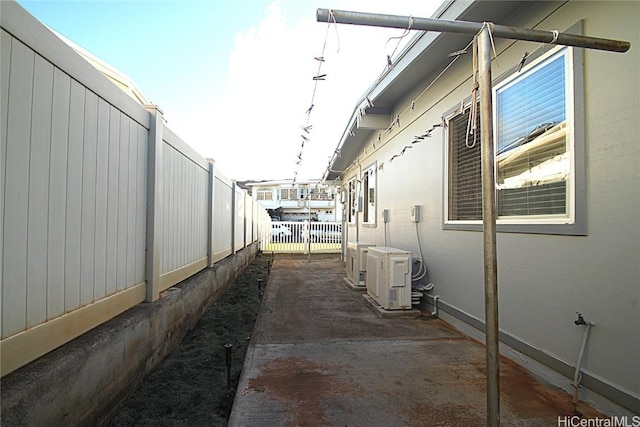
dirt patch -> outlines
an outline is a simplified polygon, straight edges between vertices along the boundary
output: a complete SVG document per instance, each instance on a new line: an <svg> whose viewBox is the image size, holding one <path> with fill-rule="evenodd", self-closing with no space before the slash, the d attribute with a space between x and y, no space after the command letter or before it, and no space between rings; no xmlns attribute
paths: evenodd
<svg viewBox="0 0 640 427"><path fill-rule="evenodd" d="M226 426L233 402L245 355L259 309L258 278L262 278L265 285L267 281L270 256L264 255L257 257L220 298L203 315L193 330L186 335L180 346L173 350L157 369L144 380L141 385L118 409L115 418L111 421L110 426L192 426L197 425ZM232 344L231 361L231 387L227 386L227 369L225 344Z"/></svg>

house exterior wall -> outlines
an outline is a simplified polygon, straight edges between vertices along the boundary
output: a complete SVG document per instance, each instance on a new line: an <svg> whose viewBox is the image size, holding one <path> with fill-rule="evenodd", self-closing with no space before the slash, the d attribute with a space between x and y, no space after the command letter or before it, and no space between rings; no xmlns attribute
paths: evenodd
<svg viewBox="0 0 640 427"><path fill-rule="evenodd" d="M640 411L640 335L637 331L640 324L640 199L640 144L639 55L640 35L637 24L640 8L638 2L572 2L527 8L504 24L522 27L564 31L582 19L585 35L632 41L632 48L624 54L584 50L584 103L576 107L584 109L583 145L586 159L586 235L560 235L499 232L497 238L500 327L503 332L534 352L550 357L565 375L572 375L583 337L583 328L573 324L578 311L594 323L583 363L583 382L636 413ZM393 116L406 110L416 100L414 113L404 117L400 128L391 132L381 131L381 142L367 144L339 181L344 189L351 178L361 179L360 171L375 163L377 170L377 217L375 225L363 226L360 212L357 224L347 224L349 242L357 240L410 250L418 256L416 225L409 220L409 205L421 205L421 221L417 227L424 257L434 289L431 294L440 296L440 301L473 319L484 320L483 245L481 232L445 229L446 138L442 128L436 128L431 137L417 144L411 144L415 136L442 122L442 116L471 95L471 54L455 63L424 95L420 96L434 76L425 76L424 85L415 88L394 105ZM495 48L500 57L492 62L494 79L518 63L524 51L532 52L542 46L533 43L496 40ZM389 224L383 224L380 215L384 209L389 209ZM404 155L388 161L406 145L413 145Z"/></svg>
<svg viewBox="0 0 640 427"><path fill-rule="evenodd" d="M316 188L317 182L310 182L300 183L293 188L291 182L275 181L277 182L253 183L250 184L252 197L266 209L274 209L282 208L283 213L281 221L304 221L308 219L309 211L311 207L312 216L319 221L335 221L340 220L339 210L334 196L328 199L318 198L307 199L307 190ZM332 189L327 186L318 186L317 188L326 190L329 196ZM288 197L282 197L282 191L288 192ZM271 199L265 198L265 194L271 194Z"/></svg>

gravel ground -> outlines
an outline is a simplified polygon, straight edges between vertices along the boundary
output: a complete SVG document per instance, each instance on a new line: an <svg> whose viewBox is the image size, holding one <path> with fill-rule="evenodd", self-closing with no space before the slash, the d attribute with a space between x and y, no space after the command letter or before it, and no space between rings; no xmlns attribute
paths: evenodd
<svg viewBox="0 0 640 427"><path fill-rule="evenodd" d="M254 326L259 307L257 279L261 278L267 283L270 256L262 255L257 257L235 281L219 300L206 311L194 329L188 333L182 342L121 406L110 426L226 426L233 402L245 355ZM231 387L227 386L227 371L225 344L232 344Z"/></svg>

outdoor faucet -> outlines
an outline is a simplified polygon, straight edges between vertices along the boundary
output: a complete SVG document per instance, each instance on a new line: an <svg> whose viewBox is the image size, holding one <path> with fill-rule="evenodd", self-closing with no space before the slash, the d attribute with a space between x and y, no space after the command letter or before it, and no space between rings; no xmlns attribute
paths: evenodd
<svg viewBox="0 0 640 427"><path fill-rule="evenodd" d="M587 324L583 317L581 313L577 312L575 313L578 315L578 319L574 321L575 325L585 325Z"/></svg>

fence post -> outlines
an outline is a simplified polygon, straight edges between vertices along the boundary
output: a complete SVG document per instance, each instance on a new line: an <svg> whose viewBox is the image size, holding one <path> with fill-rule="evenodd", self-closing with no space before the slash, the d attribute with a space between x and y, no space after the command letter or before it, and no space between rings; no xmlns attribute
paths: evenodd
<svg viewBox="0 0 640 427"><path fill-rule="evenodd" d="M216 181L215 174L215 161L210 159L209 164L209 214L208 223L209 229L208 248L209 256L208 263L209 267L212 267L214 263L214 252L215 248L214 235L214 219L215 197L215 185Z"/></svg>
<svg viewBox="0 0 640 427"><path fill-rule="evenodd" d="M162 231L163 215L162 208L163 196L162 192L163 160L163 113L156 105L145 105L151 116L148 144L147 202L146 250L146 301L151 302L158 299L160 286L160 255L162 247Z"/></svg>

